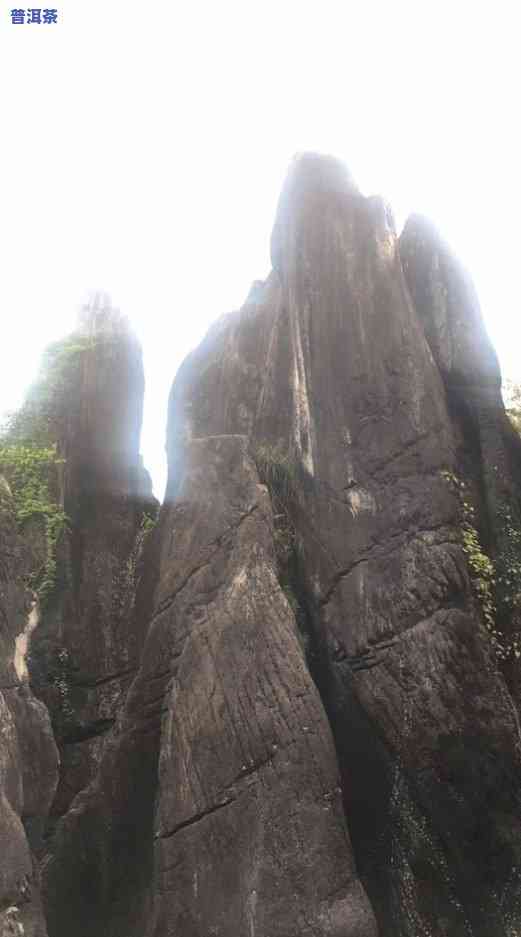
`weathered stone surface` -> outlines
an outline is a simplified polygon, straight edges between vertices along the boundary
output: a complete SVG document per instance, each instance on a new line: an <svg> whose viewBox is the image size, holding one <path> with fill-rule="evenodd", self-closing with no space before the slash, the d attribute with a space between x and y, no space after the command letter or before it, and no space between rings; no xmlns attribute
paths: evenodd
<svg viewBox="0 0 521 937"><path fill-rule="evenodd" d="M165 703L166 715L162 731L157 825L156 896L151 934L251 933L269 935L337 934L374 935L373 917L355 872L342 810L334 746L320 699L306 667L293 616L277 581L268 495L246 453L247 438L233 435L193 439L185 451L186 465L170 515L174 537L158 592L159 606L177 627L172 651L178 665Z"/></svg>
<svg viewBox="0 0 521 937"><path fill-rule="evenodd" d="M521 614L517 582L520 574L521 516L520 488L521 468L521 439L506 416L501 393L501 378L496 355L485 329L476 295L468 275L455 259L439 235L425 219L413 215L407 223L400 238L400 252L407 282L431 349L444 381L448 407L457 447L456 461L460 477L465 480L475 508L475 522L484 548L496 566L496 623L499 630L500 653L502 668L518 707L521 702Z"/></svg>
<svg viewBox="0 0 521 937"><path fill-rule="evenodd" d="M408 220L400 237L399 245L403 268L415 307L423 326L436 363L444 379L452 385L456 384L499 387L501 382L497 357L485 329L474 285L465 269L454 256L431 223L421 216L413 215Z"/></svg>
<svg viewBox="0 0 521 937"><path fill-rule="evenodd" d="M331 720L344 779L346 811L361 872L384 934L451 933L504 934L516 910L520 848L519 745L517 714L496 664L471 591L461 540L461 509L444 473L457 472L455 435L442 383L405 284L393 225L381 201L361 198L347 178L341 188L336 167L330 180L328 164L310 157L297 162L286 186L275 231L274 260L281 271L280 315L289 319L290 355L276 342L279 358L272 370L288 376L286 395L293 402L293 418L284 435L272 402L260 406L254 432L294 453L303 477L295 521L304 547L298 575L315 642L315 660L309 660ZM284 397L280 383L274 400Z"/></svg>
<svg viewBox="0 0 521 937"><path fill-rule="evenodd" d="M124 708L120 714L114 732L108 737L99 770L91 784L76 797L71 808L58 825L53 842L51 855L45 860L43 874L46 896L46 915L49 934L74 933L79 936L144 934L149 919L153 870L153 827L163 699L170 677L170 644L168 632L152 621L142 657L140 669L129 690ZM144 549L146 571L138 586L134 613L137 621L150 621L159 569L160 526L151 535Z"/></svg>
<svg viewBox="0 0 521 937"><path fill-rule="evenodd" d="M24 546L17 532L8 484L2 479L0 496L0 937L43 937L47 935L39 894L39 876L32 848L38 853L42 828L56 789L58 774L58 755L51 729L49 716L43 704L34 698L29 687L20 637L26 627L31 607L30 596L19 575L23 564Z"/></svg>
<svg viewBox="0 0 521 937"><path fill-rule="evenodd" d="M60 784L52 810L54 818L62 814L74 797L94 777L105 741L137 668L144 635L144 622L134 630L130 628L137 579L140 573L140 558L148 520L157 510L139 453L144 387L141 349L128 324L119 312L99 301L84 311L79 327L62 354L67 366L66 377L54 390L49 431L64 461L54 482L56 498L69 518L68 531L58 544L57 585L44 609L32 642L30 662L31 678L35 691L49 708L61 754ZM33 547L35 564L39 552Z"/></svg>
<svg viewBox="0 0 521 937"><path fill-rule="evenodd" d="M247 439L240 435L203 438L187 443L174 501L164 508L159 531L161 553L155 612L149 632L141 671L132 689L110 773L117 797L108 799L114 843L130 820L128 799L119 797L132 731L151 720L154 735L163 709L155 834L155 871L148 884L153 898L146 934L224 934L295 935L315 933L367 937L376 933L372 913L356 875L342 811L337 766L331 735L318 693L308 673L291 611L275 576L272 521L268 495L247 452ZM98 830L108 801L105 787L103 808L98 801L101 785L77 800L60 828L46 874L52 933L65 933L77 914L87 871L73 868L77 829L95 852L102 848ZM106 934L130 933L128 916L121 920L106 906ZM95 933L104 914L82 906L85 935ZM105 893L113 893L114 857L105 858ZM64 885L71 902L67 914L57 904ZM130 755L132 766L144 756L136 745ZM140 795L153 801L154 790L142 790ZM126 861L142 863L141 852Z"/></svg>
<svg viewBox="0 0 521 937"><path fill-rule="evenodd" d="M500 657L465 535L475 523L474 550L498 563L507 551L501 536L503 502L517 524L519 445L503 414L496 358L486 337L471 284L439 241L411 220L399 244L388 208L380 199L362 197L339 162L306 154L294 162L281 197L272 239L273 271L264 285L256 284L242 310L218 321L180 369L171 394L168 424L169 482L160 520L145 550L144 571L129 629L149 624L141 665L92 785L78 796L60 824L44 874L50 937L209 937L334 937L481 937L512 937L521 926L521 758L515 653ZM515 640L517 605L497 595L499 629Z"/></svg>

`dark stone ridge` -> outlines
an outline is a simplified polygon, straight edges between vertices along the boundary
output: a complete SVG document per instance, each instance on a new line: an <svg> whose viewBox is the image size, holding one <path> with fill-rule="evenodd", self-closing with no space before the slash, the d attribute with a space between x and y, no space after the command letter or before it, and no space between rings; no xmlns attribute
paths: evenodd
<svg viewBox="0 0 521 937"><path fill-rule="evenodd" d="M521 700L521 609L516 582L521 576L521 502L520 498L521 462L521 440L506 415L501 394L501 378L497 357L484 327L476 295L469 277L428 222L420 217L411 217L400 238L400 250L404 272L430 347L445 384L447 403L456 449L456 464L475 505L476 523L482 545L495 564L497 586L495 591L496 607L495 619L502 643L500 662L511 692L519 707Z"/></svg>
<svg viewBox="0 0 521 937"><path fill-rule="evenodd" d="M53 819L61 815L94 775L107 737L138 666L144 635L145 621L131 627L136 585L141 574L143 545L158 508L139 454L144 387L141 349L125 318L100 295L81 313L77 331L48 349L40 377L20 414L13 418L9 442L32 442L25 437L32 434L40 444L55 445L58 458L49 470L48 487L67 517L67 526L56 542L54 581L42 605L39 625L32 637L28 661L34 693L48 706L61 757L60 780L51 813ZM26 572L32 575L44 563L48 549L45 523L38 516L23 525L30 554Z"/></svg>
<svg viewBox="0 0 521 937"><path fill-rule="evenodd" d="M26 549L17 531L10 489L5 479L0 475L0 937L48 937L41 906L37 859L41 852L41 834L56 788L58 777L58 755L47 710L33 695L29 686L25 655L24 633L37 623L38 608L24 584L20 572L23 567Z"/></svg>
<svg viewBox="0 0 521 937"><path fill-rule="evenodd" d="M112 730L75 787L89 779L58 825L42 870L49 937L434 937L513 937L521 931L521 744L519 722L521 647L521 445L501 402L499 370L469 278L428 223L413 217L398 240L390 211L380 198L363 198L342 165L332 158L306 154L294 161L281 196L272 238L273 271L264 284L256 283L242 309L218 320L176 375L168 406L168 492L116 631L106 630L107 570L115 553L124 562L137 531L130 521L115 524L114 499L134 492L123 467L137 464L135 410L127 403L129 388L102 351L84 351L82 389L70 398L80 414L68 436L65 490L71 514L69 616L67 653L91 664L95 687L110 685L113 647L129 646L135 672L123 705L105 707L89 702L96 719L117 718ZM131 436L113 431L122 411ZM94 744L75 736L70 747Z"/></svg>

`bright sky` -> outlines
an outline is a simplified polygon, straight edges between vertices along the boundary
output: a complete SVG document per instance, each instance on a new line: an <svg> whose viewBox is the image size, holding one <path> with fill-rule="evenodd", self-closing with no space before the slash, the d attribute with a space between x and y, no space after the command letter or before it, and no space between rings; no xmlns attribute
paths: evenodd
<svg viewBox="0 0 521 937"><path fill-rule="evenodd" d="M11 3L0 0L0 104L2 143L0 154L0 303L3 325L0 352L0 410L17 407L36 371L43 346L73 328L77 309L90 289L105 289L119 308L129 315L144 345L147 388L142 449L160 497L165 475L163 451L167 395L177 367L217 316L242 304L252 280L269 272L269 237L279 190L293 153L311 148L344 158L365 193L381 192L391 203L400 226L412 210L429 214L472 273L505 376L521 380L519 298L521 175L519 124L520 72L518 2L450 0L341 0L276 0L227 0L139 3L134 0L56 0L59 24L11 25Z"/></svg>

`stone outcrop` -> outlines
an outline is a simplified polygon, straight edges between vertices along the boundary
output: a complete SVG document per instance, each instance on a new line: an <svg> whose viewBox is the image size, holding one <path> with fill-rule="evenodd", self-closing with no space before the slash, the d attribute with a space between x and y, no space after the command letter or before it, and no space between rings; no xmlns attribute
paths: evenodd
<svg viewBox="0 0 521 937"><path fill-rule="evenodd" d="M384 934L502 934L517 923L519 895L520 808L518 715L504 681L474 593L462 531L466 522L460 489L452 480L466 478L440 357L436 364L432 330L411 300L390 215L381 201L361 198L346 178L342 187L324 162L310 158L297 162L282 198L273 246L274 262L280 272L280 319L289 333L289 353L276 341L280 361L268 365L279 375L287 375L286 397L294 410L284 428L276 402L285 395L280 385L273 400L261 400L253 432L293 450L309 481L302 484L294 518L304 546L297 573L316 651L310 665L331 720L342 772L346 812L360 872ZM454 354L444 359L457 375L477 354L482 364L475 381L489 384L495 360L486 343L475 306L468 305L465 282L453 291L454 303L446 308ZM467 347L458 344L465 330L479 333ZM408 283L414 277L414 260L410 257Z"/></svg>
<svg viewBox="0 0 521 937"><path fill-rule="evenodd" d="M35 698L30 689L25 658L26 644L23 634L35 623L38 610L20 575L25 549L17 530L10 490L7 481L0 476L0 817L0 937L47 937L40 899L38 861L41 851L41 834L55 793L58 777L58 755L46 707Z"/></svg>
<svg viewBox="0 0 521 937"><path fill-rule="evenodd" d="M519 718L521 536L520 443L503 410L498 363L485 331L472 283L427 222L412 217L398 239L390 211L380 198L363 198L341 164L330 158L304 154L293 163L280 200L272 238L272 271L264 284L256 283L242 309L218 320L177 373L169 403L167 445L170 478L157 525L146 539L140 569L115 631L106 628L108 544L132 544L136 527L113 525L112 506L128 485L123 467L137 457L111 428L128 395L110 363L106 372L110 393L94 398L87 356L75 427L64 452L73 532L69 543L75 609L91 609L75 617L66 652L90 662L91 628L104 654L91 659L98 669L120 641L133 647L128 692L109 708L116 722L74 788L85 785L60 821L42 869L49 937L395 937L514 937L521 927L521 754ZM102 709L90 701L92 716L75 718L94 725ZM99 596L89 607L86 585Z"/></svg>
<svg viewBox="0 0 521 937"><path fill-rule="evenodd" d="M404 272L431 350L444 382L452 428L457 448L457 464L473 500L480 539L486 552L494 561L496 578L495 611L499 656L506 679L518 706L521 699L521 669L518 662L521 655L521 625L518 581L520 576L519 556L521 523L520 481L521 475L521 441L506 415L501 394L501 378L497 357L484 328L477 298L471 280L426 219L412 216L400 237L400 250Z"/></svg>
<svg viewBox="0 0 521 937"><path fill-rule="evenodd" d="M144 390L141 349L125 318L108 304L106 297L98 296L82 312L74 334L48 348L41 373L20 414L15 418L7 441L16 445L35 441L57 455L50 460L45 481L50 497L63 512L64 522L49 554L49 522L44 512L24 520L23 527L28 550L25 573L34 579L42 567L48 569L46 581L37 588L42 598L39 624L31 639L28 662L33 690L48 707L61 756L60 781L51 812L53 820L62 814L95 774L103 746L138 666L146 622L130 628L144 542L158 510L139 452Z"/></svg>
<svg viewBox="0 0 521 937"><path fill-rule="evenodd" d="M364 937L376 934L372 913L354 870L351 849L343 815L334 746L320 698L306 668L293 616L276 578L272 516L266 487L261 485L244 436L232 434L194 439L187 446L174 500L165 507L155 537L159 574L155 605L140 672L131 689L119 733L103 763L99 779L76 802L59 829L46 873L51 933L66 933L81 910L85 934L145 933L149 934L254 933L280 935L320 932L333 937L347 932ZM94 894L84 891L85 874L91 883L97 868L107 876ZM75 844L81 838L88 857L87 867L79 863ZM142 907L136 907L138 878L142 878ZM59 897L64 886L70 899L66 910ZM110 842L103 837L103 824L110 818ZM157 815L152 811L157 773Z"/></svg>

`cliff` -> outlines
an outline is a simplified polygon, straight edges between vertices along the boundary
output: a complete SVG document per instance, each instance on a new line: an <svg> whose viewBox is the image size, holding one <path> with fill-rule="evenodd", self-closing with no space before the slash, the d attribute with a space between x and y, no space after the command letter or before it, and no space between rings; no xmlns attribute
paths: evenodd
<svg viewBox="0 0 521 937"><path fill-rule="evenodd" d="M41 598L39 622L31 637L27 663L34 692L48 707L61 757L59 786L51 810L53 819L62 814L95 774L106 735L115 721L118 709L137 667L144 635L144 622L132 626L136 582L140 574L142 547L158 510L139 454L144 388L141 350L126 321L101 295L81 312L75 333L47 349L39 375L21 411L12 417L0 451L0 462L13 489L21 530L29 552L23 573Z"/></svg>
<svg viewBox="0 0 521 937"><path fill-rule="evenodd" d="M114 575L136 547L147 491L136 459L141 378L131 342L118 331L117 351L83 350L81 376L58 448L64 459L63 503L71 524L63 542L72 581L61 588L56 611L34 632L33 686L59 719L45 680L45 638L61 642L75 664L74 727L57 733L62 751L89 751L77 774L65 763L56 813L63 814L42 865L49 937L377 937L513 937L521 931L520 592L521 558L521 442L503 411L499 370L469 277L428 222L413 216L398 239L389 209L380 198L364 198L337 160L306 154L295 160L282 192L272 237L272 273L253 289L241 310L219 319L176 374L169 403L167 443L169 474L166 498L118 617L106 614ZM110 686L113 673L118 690L108 705L98 688ZM111 728L99 745L94 729L107 717ZM113 361L125 362L116 379Z"/></svg>
<svg viewBox="0 0 521 937"><path fill-rule="evenodd" d="M25 657L29 632L37 620L38 606L20 574L27 550L18 532L12 493L4 477L0 476L0 803L0 937L14 937L20 933L29 937L46 937L47 932L41 906L38 858L41 854L41 835L55 793L58 777L58 755L47 710L34 696L30 688Z"/></svg>

